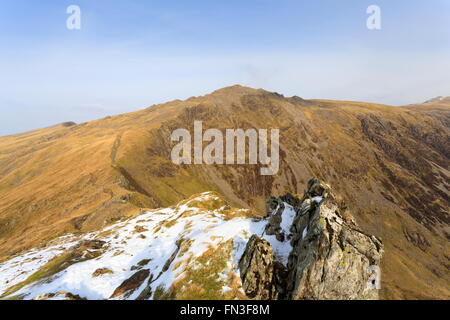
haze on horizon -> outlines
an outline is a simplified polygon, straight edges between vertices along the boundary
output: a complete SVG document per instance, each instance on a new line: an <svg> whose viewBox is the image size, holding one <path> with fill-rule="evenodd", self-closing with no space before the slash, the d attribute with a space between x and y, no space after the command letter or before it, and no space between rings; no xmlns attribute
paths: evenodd
<svg viewBox="0 0 450 320"><path fill-rule="evenodd" d="M279 92L287 96L297 95L307 99L313 98L362 101L398 105L422 102L433 97L450 95L450 3L446 0L422 1L418 0L280 1L267 0L255 1L153 1L131 0L126 1L48 0L37 2L30 0L0 2L0 135L12 134L67 121L83 122L110 115L141 109L153 104L205 94L226 86L237 84ZM367 30L367 6L378 4L382 13L382 30ZM81 8L81 30L66 29L67 7L74 4Z"/></svg>

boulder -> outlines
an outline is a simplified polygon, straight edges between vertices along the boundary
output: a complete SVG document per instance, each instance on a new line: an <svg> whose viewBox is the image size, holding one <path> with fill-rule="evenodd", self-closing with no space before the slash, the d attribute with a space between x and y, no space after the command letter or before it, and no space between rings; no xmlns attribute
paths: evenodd
<svg viewBox="0 0 450 320"><path fill-rule="evenodd" d="M246 294L250 299L263 300L277 299L276 288L273 283L274 279L274 261L272 248L269 242L254 235L253 235L248 242L244 253L240 260L239 265L242 283L242 286Z"/></svg>

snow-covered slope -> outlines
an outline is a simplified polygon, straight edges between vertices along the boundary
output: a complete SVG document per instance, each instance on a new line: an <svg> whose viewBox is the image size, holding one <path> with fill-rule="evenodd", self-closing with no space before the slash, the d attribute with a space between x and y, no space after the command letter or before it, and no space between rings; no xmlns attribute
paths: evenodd
<svg viewBox="0 0 450 320"><path fill-rule="evenodd" d="M42 248L38 248L0 264L0 294L3 298L26 299L58 299L65 298L106 299L238 299L245 298L239 274L238 262L252 233L268 240L272 245L276 259L285 265L292 248L289 240L290 228L296 211L286 203L280 226L287 236L285 242L280 242L273 236L264 235L264 231L267 221L253 218L248 210L230 208L216 193L208 192L190 198L174 207L151 211L129 220L112 225L100 231L80 236L70 235L56 239Z"/></svg>

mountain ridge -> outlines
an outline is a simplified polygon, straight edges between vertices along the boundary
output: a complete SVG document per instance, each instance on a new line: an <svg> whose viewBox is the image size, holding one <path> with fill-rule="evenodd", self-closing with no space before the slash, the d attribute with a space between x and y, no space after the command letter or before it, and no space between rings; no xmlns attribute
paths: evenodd
<svg viewBox="0 0 450 320"><path fill-rule="evenodd" d="M115 220L139 214L142 210L169 206L200 192L213 191L221 193L233 206L252 209L263 215L266 198L289 192L300 194L309 177L315 176L332 185L344 197L356 220L371 233L386 240L382 297L389 298L445 297L448 293L448 257L445 253L450 232L448 219L449 195L449 147L450 107L442 104L424 107L419 105L395 107L359 102L323 101L289 98L263 90L232 86L203 97L191 98L185 101L177 100L138 111L62 128L45 129L30 135L0 137L0 239L0 259L46 242L55 236L69 233L94 231ZM177 128L191 128L194 120L202 120L205 128L280 128L280 171L277 176L260 178L258 166L175 166L170 160L170 133Z"/></svg>
<svg viewBox="0 0 450 320"><path fill-rule="evenodd" d="M380 240L359 230L353 220L345 221L342 215L344 209L340 209L330 188L316 179L311 179L303 198L298 198L290 194L277 198L269 199L265 218L253 216L250 210L232 208L217 193L209 192L193 196L172 207L145 212L134 218L115 223L99 231L83 235L68 235L56 239L44 247L36 248L0 265L0 299L15 300L39 300L134 299L138 300L159 299L223 300L242 299L272 300L335 299L378 299L379 267L383 252L383 246Z"/></svg>

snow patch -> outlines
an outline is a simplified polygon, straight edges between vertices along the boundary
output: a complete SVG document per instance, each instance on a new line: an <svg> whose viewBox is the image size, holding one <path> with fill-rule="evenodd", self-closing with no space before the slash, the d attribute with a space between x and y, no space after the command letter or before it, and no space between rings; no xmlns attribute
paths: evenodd
<svg viewBox="0 0 450 320"><path fill-rule="evenodd" d="M56 240L43 249L34 249L27 253L0 264L0 295L13 286L24 281L51 260L65 252L83 240L99 240L107 242L105 252L95 259L76 263L47 279L27 285L11 295L23 295L25 299L32 299L41 294L68 292L90 300L109 299L115 290L124 280L128 279L139 270L148 269L152 275L151 292L155 292L158 287L170 288L171 284L183 277L185 264L195 268L195 263L187 262L201 256L208 250L230 242L232 243L231 259L226 263L226 270L218 277L225 280L227 272L232 272L239 278L238 263L243 254L250 236L254 233L270 242L277 260L286 265L292 249L290 242L291 235L290 230L295 214L294 208L286 203L280 226L285 235L285 239L282 243L274 237L263 234L267 220L257 221L243 217L230 218L221 213L222 209L214 210L206 210L193 207L187 202L182 205L148 212L129 220L117 223L100 231L78 236L66 236ZM201 201L215 200L215 194L207 192L192 200ZM147 278L138 289L127 298L135 300L148 284ZM107 268L113 272L93 277L93 273L100 268ZM232 289L226 284L222 290L224 294ZM170 264L175 252L175 257Z"/></svg>

